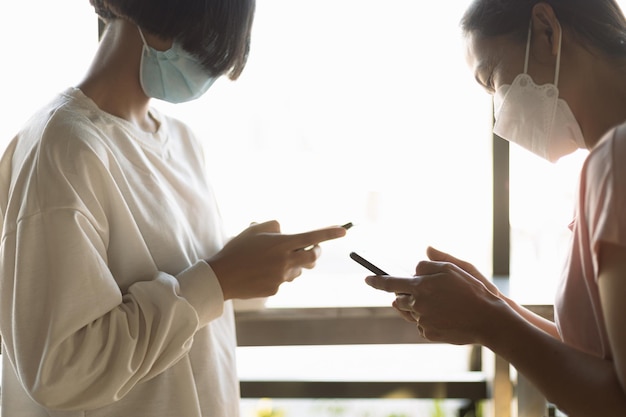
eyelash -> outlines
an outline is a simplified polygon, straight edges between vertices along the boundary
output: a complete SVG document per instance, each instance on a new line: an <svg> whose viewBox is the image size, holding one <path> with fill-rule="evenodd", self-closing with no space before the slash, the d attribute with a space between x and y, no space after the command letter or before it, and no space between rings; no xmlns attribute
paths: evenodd
<svg viewBox="0 0 626 417"><path fill-rule="evenodd" d="M487 84L486 85L489 90L494 91L495 91L494 85L493 82L493 74L492 72L487 80Z"/></svg>

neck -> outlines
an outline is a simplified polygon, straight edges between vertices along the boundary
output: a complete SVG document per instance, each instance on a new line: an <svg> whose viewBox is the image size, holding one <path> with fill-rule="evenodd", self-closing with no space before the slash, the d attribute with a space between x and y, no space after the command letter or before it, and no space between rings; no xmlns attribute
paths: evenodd
<svg viewBox="0 0 626 417"><path fill-rule="evenodd" d="M591 55L573 62L568 62L567 66L563 65L562 69L563 91L578 91L575 95L564 97L567 101L577 118L584 136L587 147L591 149L612 128L626 120L626 81L625 66L623 62L618 62L614 59L600 59L592 54L598 54L582 48L578 53ZM567 68L577 68L573 71L568 71Z"/></svg>
<svg viewBox="0 0 626 417"><path fill-rule="evenodd" d="M142 90L139 80L140 63L143 44L136 25L118 17L108 24L101 40L99 48L85 77L78 87L104 111L128 121L147 131L154 131L156 128L154 120L148 115L149 99Z"/></svg>
<svg viewBox="0 0 626 417"><path fill-rule="evenodd" d="M587 103L590 109L588 116L589 119L593 118L593 123L590 119L587 124L589 127L589 135L588 145L592 147L612 128L622 123L626 120L626 85L623 71L609 70L604 71L607 77L603 80L601 77L597 80L602 80L590 94L591 99ZM610 79L615 80L614 83L605 82Z"/></svg>

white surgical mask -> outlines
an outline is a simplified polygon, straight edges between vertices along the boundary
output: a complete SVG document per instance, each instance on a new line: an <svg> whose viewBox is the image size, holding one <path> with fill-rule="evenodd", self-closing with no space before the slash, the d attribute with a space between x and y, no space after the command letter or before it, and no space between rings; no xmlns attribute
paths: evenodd
<svg viewBox="0 0 626 417"><path fill-rule="evenodd" d="M571 153L577 149L585 147L584 139L579 125L566 101L559 98L558 81L560 65L561 43L562 34L559 34L554 84L537 85L527 73L528 67L531 33L531 28L529 28L524 69L524 73L518 75L511 85L503 85L499 87L494 96L494 113L496 121L493 132L497 135L511 142L516 143L539 156L552 162L558 161L561 157Z"/></svg>
<svg viewBox="0 0 626 417"><path fill-rule="evenodd" d="M199 98L208 90L217 78L211 75L202 65L199 60L182 48L179 43L173 42L172 47L165 51L158 51L148 45L140 28L139 32L143 42L143 47L140 68L140 82L143 90L147 96L173 103L185 102Z"/></svg>

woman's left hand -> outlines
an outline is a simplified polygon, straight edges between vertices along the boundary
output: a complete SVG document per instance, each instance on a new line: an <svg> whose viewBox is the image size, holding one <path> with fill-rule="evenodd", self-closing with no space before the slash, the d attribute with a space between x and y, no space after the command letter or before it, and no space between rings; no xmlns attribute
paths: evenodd
<svg viewBox="0 0 626 417"><path fill-rule="evenodd" d="M456 344L467 344L476 343L483 344L490 331L491 324L499 309L507 307L506 303L478 280L453 262L421 261L416 268L416 275L412 277L368 276L365 283L377 289L397 293L393 305L406 319L415 322L421 335L428 340Z"/></svg>

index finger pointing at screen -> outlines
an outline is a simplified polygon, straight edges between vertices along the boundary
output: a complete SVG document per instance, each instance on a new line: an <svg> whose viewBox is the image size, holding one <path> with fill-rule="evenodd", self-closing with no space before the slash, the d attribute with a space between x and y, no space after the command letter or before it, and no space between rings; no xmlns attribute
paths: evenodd
<svg viewBox="0 0 626 417"><path fill-rule="evenodd" d="M291 235L290 244L295 250L311 247L320 243L321 242L342 237L346 235L346 228L342 226L333 226L329 227L301 233Z"/></svg>

